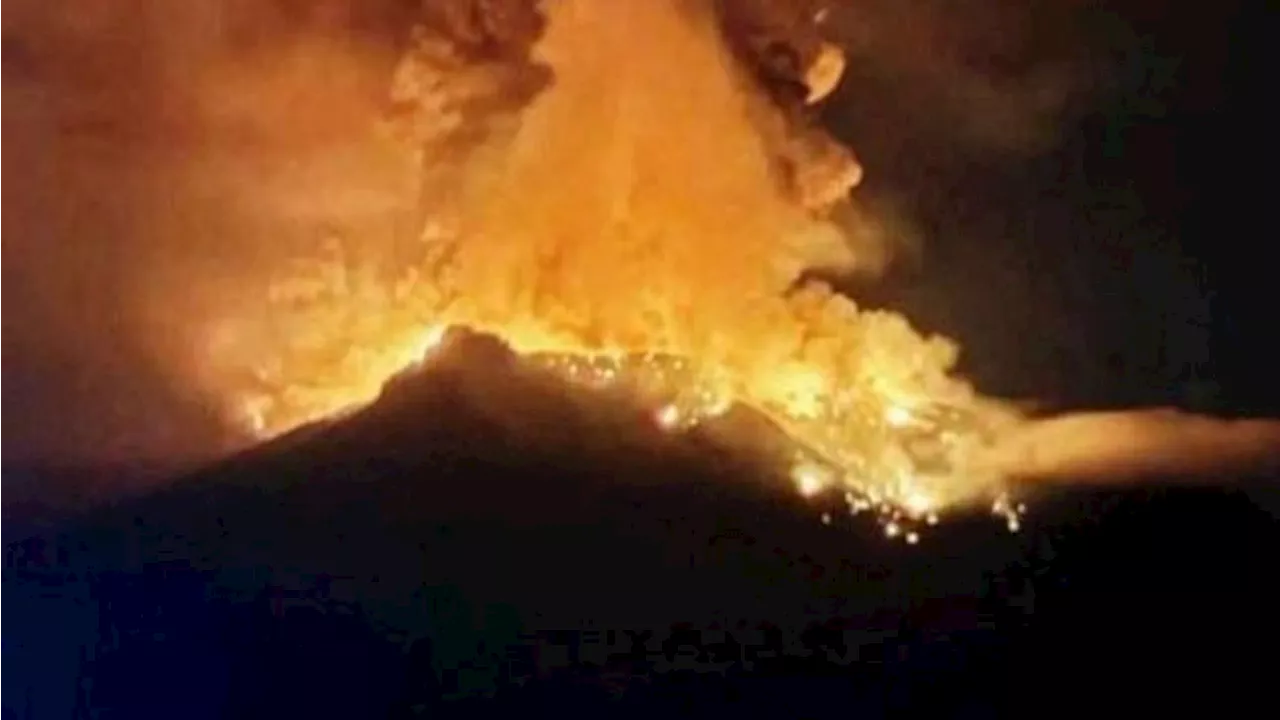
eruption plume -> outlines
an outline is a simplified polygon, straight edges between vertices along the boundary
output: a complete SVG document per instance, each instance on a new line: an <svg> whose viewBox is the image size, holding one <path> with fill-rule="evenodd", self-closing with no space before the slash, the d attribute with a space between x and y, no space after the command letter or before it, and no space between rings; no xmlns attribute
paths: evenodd
<svg viewBox="0 0 1280 720"><path fill-rule="evenodd" d="M654 406L656 423L675 432L739 405L769 417L795 442L793 478L806 496L830 490L844 494L853 510L876 509L890 537L917 537L910 527L949 507L983 503L1016 523L1017 510L997 473L962 470L990 434L1018 421L1012 408L978 397L967 384L949 374L958 350L947 339L921 337L900 315L862 310L823 284L799 280L806 269L853 269L860 261L830 217L862 175L855 157L806 120L806 107L830 91L842 67L838 54L815 35L815 9L803 3L560 0L541 7L531 2L432 3L392 88L400 133L420 156L424 231L389 254L331 239L327 258L277 282L264 317L227 323L211 356L219 377L246 373L235 394L237 407L261 433L271 434L373 399L384 382L442 341L442 328L458 325L499 336L519 354L579 382L626 385ZM770 32L802 40L769 43Z"/></svg>

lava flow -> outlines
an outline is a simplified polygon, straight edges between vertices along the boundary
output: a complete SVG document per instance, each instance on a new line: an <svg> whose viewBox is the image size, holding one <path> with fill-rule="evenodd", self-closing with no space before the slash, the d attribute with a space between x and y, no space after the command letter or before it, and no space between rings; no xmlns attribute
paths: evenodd
<svg viewBox="0 0 1280 720"><path fill-rule="evenodd" d="M412 244L386 253L372 244L341 259L318 260L280 279L260 316L227 321L212 364L239 412L266 436L371 400L390 376L421 360L454 324L500 337L516 352L584 386L626 385L653 407L655 423L674 432L708 421L736 404L766 415L794 441L793 477L801 494L840 493L853 511L876 511L888 536L916 543L919 529L948 508L988 506L1016 529L1021 510L999 474L966 470L968 458L997 431L1020 420L1013 408L978 396L950 372L958 350L947 339L921 337L900 315L865 311L820 282L797 282L804 270L853 268L861 259L829 216L862 174L851 154L805 124L805 106L828 92L841 65L830 47L814 41L797 50L795 98L770 93L747 59L759 43L733 43L739 4L669 0L638 2L560 0L551 3L507 2L502 18L444 17L420 27L396 82L396 101L406 109L412 151L422 155L425 227Z"/></svg>

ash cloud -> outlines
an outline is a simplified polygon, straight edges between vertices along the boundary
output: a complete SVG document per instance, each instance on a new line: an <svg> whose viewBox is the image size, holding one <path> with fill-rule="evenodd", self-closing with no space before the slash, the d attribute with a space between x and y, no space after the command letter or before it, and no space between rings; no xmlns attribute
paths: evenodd
<svg viewBox="0 0 1280 720"><path fill-rule="evenodd" d="M196 391L191 375L201 356L197 329L228 300L250 299L254 280L318 225L366 227L390 223L397 209L394 164L364 127L381 103L405 9L395 2L253 2L206 0L180 3L18 0L6 4L4 16L4 301L4 447L6 463L65 464L188 460L220 451L228 438L209 399Z"/></svg>
<svg viewBox="0 0 1280 720"><path fill-rule="evenodd" d="M451 173L467 155L492 137L555 79L549 64L534 57L535 46L545 30L548 4L532 0L453 0L424 3L413 32L410 51L396 72L391 92L394 109L400 117L402 136L420 149L425 177L425 203L447 193L448 179L431 181ZM776 0L720 1L686 4L692 13L710 8L721 34L742 67L757 102L756 121L769 146L780 181L799 203L820 216L844 201L863 176L852 150L835 139L819 125L811 106L827 98L838 84L845 68L843 52L820 32L827 9L821 2L780 2Z"/></svg>
<svg viewBox="0 0 1280 720"><path fill-rule="evenodd" d="M223 313L253 314L267 296L267 285L282 265L329 251L394 263L397 239L416 234L429 184L405 156L403 138L387 139L385 119L404 118L406 95L386 97L397 63L414 41L414 24L445 34L471 74L460 99L456 129L472 133L478 113L494 119L484 132L506 132L513 112L554 79L526 55L542 28L535 2L487 0L418 3L411 0L196 0L180 3L14 0L4 13L4 169L5 291L5 449L11 459L66 462L200 456L220 451L229 437L196 381L218 335L207 331ZM986 19L1003 27L1002 42L1014 45L1032 35L1005 16L1024 12L989 3L961 11L937 4L793 2L719 2L726 38L770 99L778 172L820 189L810 207L832 213L863 266L880 269L901 253L912 215L874 197L855 206L842 195L862 174L837 119L841 113L883 114L887 107L867 76L889 77L919 102L917 115L969 118L958 125L980 147L1034 148L1073 76L1042 63L1003 85L963 62L963 51L935 53L936 46L984 46L986 35L968 28ZM825 127L816 115L815 98L830 106ZM832 43L844 49L844 62L833 60Z"/></svg>

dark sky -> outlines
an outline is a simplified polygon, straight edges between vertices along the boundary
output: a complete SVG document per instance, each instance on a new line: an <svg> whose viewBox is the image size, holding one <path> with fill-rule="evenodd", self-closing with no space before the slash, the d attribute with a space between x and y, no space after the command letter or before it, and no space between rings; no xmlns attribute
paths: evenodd
<svg viewBox="0 0 1280 720"><path fill-rule="evenodd" d="M852 290L865 301L902 310L922 326L958 337L965 349L965 367L987 391L1071 406L1189 403L1228 412L1276 408L1264 338L1267 279L1255 245L1264 241L1263 117L1253 112L1268 16L1262 2L1198 4L1127 0L1100 8L1071 2L901 3L867 0L835 13L831 23L850 48L849 75L825 116L835 132L852 144L867 166L866 198L895 204L918 231L922 253L881 283ZM188 330L197 323L202 293L260 273L286 244L287 226L367 222L368 208L316 201L328 210L297 220L296 200L260 189L280 157L323 158L344 141L342 116L305 138L267 106L227 121L248 137L241 155L223 153L203 114L210 98L269 96L292 81L275 47L311 40L354 71L348 84L311 77L330 97L314 110L351 109L351 118L375 107L402 25L404 3L225 3L217 26L197 3L162 11L142 2L88 3L82 13L34 2L9 2L5 15L4 228L6 234L4 448L7 456L41 464L183 458L207 453L221 439L205 400L165 369L192 349ZM208 76L211 56L228 57L250 73ZM209 166L209 156L234 159Z"/></svg>
<svg viewBox="0 0 1280 720"><path fill-rule="evenodd" d="M919 272L870 290L871 300L901 307L918 321L964 339L969 370L990 390L1071 406L1114 406L1175 402L1223 412L1276 412L1275 384L1255 368L1266 368L1265 319L1254 313L1266 304L1262 266L1254 261L1265 205L1257 179L1265 176L1259 90L1264 30L1272 21L1261 3L1181 4L1147 0L1105 3L1089 9L1066 3L1034 3L1044 22L1024 34L1032 42L977 78L1002 83L1014 95L1023 90L1018 81L1059 56L1074 63L1059 114L1042 118L1049 137L997 154L976 143L956 142L954 114L909 112L910 91L871 72L863 82L897 103L886 113L866 112L852 100L831 113L867 161L870 187L910 197L929 234ZM999 117L976 103L969 107L980 117ZM857 80L844 85L845 93L856 93Z"/></svg>

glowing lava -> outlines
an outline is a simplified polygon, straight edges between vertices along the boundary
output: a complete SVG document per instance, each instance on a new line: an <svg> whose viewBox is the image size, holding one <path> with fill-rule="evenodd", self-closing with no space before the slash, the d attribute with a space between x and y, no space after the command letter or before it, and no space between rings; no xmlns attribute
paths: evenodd
<svg viewBox="0 0 1280 720"><path fill-rule="evenodd" d="M372 400L385 380L439 346L446 325L465 326L501 337L514 351L588 389L625 384L651 405L655 424L670 432L684 431L740 404L768 417L796 443L793 478L803 496L842 492L852 512L872 509L882 518L886 536L917 543L916 526L933 522L945 508L988 504L1016 529L1018 507L1007 498L1001 476L965 470L967 459L998 429L1018 420L1009 407L977 397L968 385L948 374L957 350L945 339L920 337L899 315L864 311L818 282L792 287L805 268L845 266L853 262L838 230L784 190L770 139L784 119L754 87L724 43L708 3L655 0L644 2L559 1L551 4L536 56L553 71L554 81L520 112L510 133L496 133L463 162L431 168L453 179L409 265L383 275L357 263L337 268L321 263L278 284L269 324L240 356L224 351L217 361L252 360L255 391L236 388L236 402L267 435Z"/></svg>

